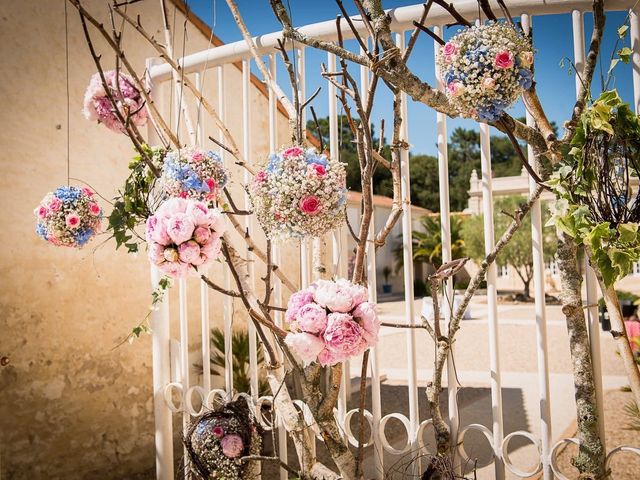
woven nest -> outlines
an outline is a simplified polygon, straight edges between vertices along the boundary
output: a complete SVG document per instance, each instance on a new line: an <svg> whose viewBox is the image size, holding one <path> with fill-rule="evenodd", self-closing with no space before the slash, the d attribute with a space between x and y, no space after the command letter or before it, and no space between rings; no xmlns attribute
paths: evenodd
<svg viewBox="0 0 640 480"><path fill-rule="evenodd" d="M594 188L590 191L582 192L583 199L597 222L609 222L613 228L620 224L631 222L635 223L640 222L640 200L638 196L638 180L640 176L640 141L636 138L624 138L599 131L594 135L587 136L582 151L582 158L585 175L593 174L595 179Z"/></svg>
<svg viewBox="0 0 640 480"><path fill-rule="evenodd" d="M222 480L249 479L253 477L249 463L241 459L249 455L259 455L262 447L262 430L249 409L246 399L241 398L235 401L224 404L220 408L207 412L193 420L184 441L187 454L187 461L190 469L196 478L204 480ZM233 441L225 443L225 438Z"/></svg>

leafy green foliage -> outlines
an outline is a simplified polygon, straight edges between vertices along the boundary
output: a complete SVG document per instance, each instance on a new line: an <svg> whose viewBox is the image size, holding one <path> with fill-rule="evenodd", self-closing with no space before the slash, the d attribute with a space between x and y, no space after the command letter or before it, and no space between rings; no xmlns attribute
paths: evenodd
<svg viewBox="0 0 640 480"><path fill-rule="evenodd" d="M118 195L114 200L113 209L108 218L108 228L116 242L116 249L124 246L129 253L139 252L139 244L145 240L136 230L139 225L144 224L146 220L152 213L150 209L150 194L155 182L153 174L139 154L131 160L129 167L130 173L125 182L123 189L119 190ZM145 145L143 147L156 166L161 166L165 151L160 147L149 147Z"/></svg>
<svg viewBox="0 0 640 480"><path fill-rule="evenodd" d="M616 90L605 92L584 112L564 161L558 167L548 182L558 199L555 203L551 223L589 248L592 261L600 272L606 285L609 286L630 273L634 262L640 260L640 239L639 224L635 222L625 222L615 223L604 221L597 203L618 201L609 194L594 203L593 198L599 198L597 192L601 185L612 173L606 169L613 169L608 162L585 162L586 155L587 142L599 135L606 135L607 143L614 143L616 137L636 143L640 141L640 119L621 99ZM633 175L627 162L625 176ZM610 205L604 205L608 210Z"/></svg>
<svg viewBox="0 0 640 480"><path fill-rule="evenodd" d="M629 402L623 407L625 415L628 417L629 422L624 429L629 430L640 432L640 409L634 401Z"/></svg>
<svg viewBox="0 0 640 480"><path fill-rule="evenodd" d="M523 293L525 297L529 298L529 286L533 276L533 261L531 245L532 241L531 226L531 219L528 214L522 221L522 225L514 235L509 243L501 250L496 259L496 263L502 266L506 265L511 266L524 284ZM475 215L466 219L462 227L462 237L465 243L467 255L478 262L485 258L483 215ZM521 196L508 196L496 199L494 203L494 228L497 235L501 235L508 227L513 219L506 214L513 214L526 199ZM543 249L547 260L552 259L557 248L557 238L553 229L544 229L543 234Z"/></svg>
<svg viewBox="0 0 640 480"><path fill-rule="evenodd" d="M249 335L247 331L243 330L237 330L232 333L231 342L232 358L233 380L234 389L238 392L250 393L251 378L250 377L250 370ZM226 365L224 354L225 350L225 339L224 332L218 328L211 329L211 366L214 367L212 374L218 376L223 376ZM264 395L268 393L269 389L268 384L264 378L260 378L258 383L259 395ZM258 368L264 363L264 358L261 344L258 344L257 357Z"/></svg>

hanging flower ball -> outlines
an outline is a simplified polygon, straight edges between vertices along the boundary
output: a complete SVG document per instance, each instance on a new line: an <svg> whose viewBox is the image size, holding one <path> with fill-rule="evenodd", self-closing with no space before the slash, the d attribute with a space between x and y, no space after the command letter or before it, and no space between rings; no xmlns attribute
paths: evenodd
<svg viewBox="0 0 640 480"><path fill-rule="evenodd" d="M346 174L344 164L323 154L318 154L314 148L305 149L300 146L293 146L270 155L267 165L257 173L249 189L252 204L258 220L269 238L274 239L299 238L307 236L320 236L339 227L345 222L346 188Z"/></svg>
<svg viewBox="0 0 640 480"><path fill-rule="evenodd" d="M193 421L184 440L188 454L189 466L193 473L203 479L214 479L237 480L245 478L247 462L242 461L242 457L250 455L259 455L262 447L262 441L260 429L250 412L245 399L240 398L217 409L206 413Z"/></svg>
<svg viewBox="0 0 640 480"><path fill-rule="evenodd" d="M196 273L198 268L209 264L220 255L222 243L221 237L225 229L225 222L222 213L217 209L210 209L205 203L191 199L171 198L162 204L153 215L148 218L146 224L146 238L148 245L148 254L150 261L156 265L165 274L174 278L183 278L189 273Z"/></svg>
<svg viewBox="0 0 640 480"><path fill-rule="evenodd" d="M290 331L284 339L288 346L307 364L317 361L323 366L336 364L361 353L368 348L377 344L380 324L376 311L376 305L368 301L368 289L344 279L337 280L319 280L307 288L297 292L291 296L285 315Z"/></svg>
<svg viewBox="0 0 640 480"><path fill-rule="evenodd" d="M47 194L33 212L37 216L36 233L45 240L54 245L81 248L94 236L100 232L103 213L101 208L94 198L94 192L88 187L62 186Z"/></svg>
<svg viewBox="0 0 640 480"><path fill-rule="evenodd" d="M533 83L533 54L531 42L519 31L508 23L493 22L478 26L462 29L438 51L437 61L446 94L452 104L465 116L472 117L484 122L492 122L498 120L504 110L512 105L524 91L530 89Z"/></svg>
<svg viewBox="0 0 640 480"><path fill-rule="evenodd" d="M104 71L104 77L111 96L116 103L119 111L125 120L129 119L131 123L137 126L142 126L146 124L148 115L144 99L130 76L120 72L118 82L116 82L116 70ZM124 126L114 111L114 107L104 87L99 71L93 75L85 93L83 113L86 118L91 121L96 121L103 124L112 131L120 133L126 132Z"/></svg>
<svg viewBox="0 0 640 480"><path fill-rule="evenodd" d="M195 148L185 148L178 150L170 150L165 155L160 182L166 195L174 197L189 198L210 202L217 200L228 181L228 172L224 166L221 158L216 153Z"/></svg>

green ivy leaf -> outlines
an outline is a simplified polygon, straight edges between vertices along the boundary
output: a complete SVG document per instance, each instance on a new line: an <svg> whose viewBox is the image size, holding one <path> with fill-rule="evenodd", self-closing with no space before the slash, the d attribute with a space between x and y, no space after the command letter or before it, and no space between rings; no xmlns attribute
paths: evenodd
<svg viewBox="0 0 640 480"><path fill-rule="evenodd" d="M618 55L620 58L620 60L626 64L629 64L632 53L633 55L633 51L632 49L628 47L624 47L618 51Z"/></svg>
<svg viewBox="0 0 640 480"><path fill-rule="evenodd" d="M619 242L626 244L628 244L636 241L637 237L638 229L638 223L626 223L618 225L619 238L618 236Z"/></svg>

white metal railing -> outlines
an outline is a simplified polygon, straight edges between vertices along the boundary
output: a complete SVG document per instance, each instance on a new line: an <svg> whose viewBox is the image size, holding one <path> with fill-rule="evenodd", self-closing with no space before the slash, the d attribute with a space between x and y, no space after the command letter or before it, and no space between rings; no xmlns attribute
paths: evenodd
<svg viewBox="0 0 640 480"><path fill-rule="evenodd" d="M467 433L473 429L482 433L492 448L496 478L504 478L507 471L520 478L542 472L544 479L566 479L558 470L556 458L559 447L565 443L578 443L576 438L562 439L554 445L551 427L551 406L546 324L542 227L540 203L536 202L531 211L532 226L538 383L540 396L540 439L526 431L509 432L505 437L502 414L502 397L495 264L487 272L492 429L473 423L460 428L454 367L451 358L447 364L449 422L453 437L462 444ZM182 413L183 425L218 398L229 398L233 391L231 352L232 313L229 299L215 298L223 302L226 365L223 390L211 388L209 361L210 330L209 289L200 283L201 356L204 370L201 385L189 380L189 347L187 297L187 281L178 284L179 352L172 358L169 297L152 314L153 373L157 479L174 479L172 413ZM365 412L372 431L366 444L372 445L376 477L383 478L384 454L399 455L425 448L423 435L431 420L420 422L415 329L406 329L407 362L408 416L398 411L382 417L380 386L380 361L377 347L371 350L372 412ZM224 121L227 89L224 83L225 68L235 62L242 61L242 151L247 158L252 150L250 95L251 56L245 42L240 41L190 55L178 60L186 74L195 74L195 84L202 90L204 68L217 71L218 113ZM520 15L524 30L530 30L534 15L571 14L573 22L574 59L578 72L584 65L584 12L590 9L591 1L538 0L534 1L515 0L509 2L511 13ZM451 237L447 156L447 117L437 113L437 134L443 262L451 260ZM485 244L488 252L494 244L491 177L490 127L480 123L483 206L485 214ZM404 151L401 160L403 213L402 226L404 265L412 265L409 154ZM539 460L529 472L513 464L508 454L509 443L517 436L527 439L538 448ZM273 426L260 416L260 405L271 403L269 397L259 397L256 333L249 325L251 389L248 399L255 405L258 418L267 430ZM640 24L638 12L631 12L631 27L634 100L636 111L640 111ZM422 4L390 10L398 47L403 48L405 33L422 14ZM331 234L332 275L347 276L347 232L344 228ZM358 445L348 423L357 410L347 411L347 392L351 378L348 366L344 371L336 415L350 443ZM589 307L588 320L599 403L602 409L602 390L597 311ZM329 83L327 100L329 105L330 155L338 156L338 113L335 87ZM161 83L172 79L169 65L148 60L147 79L153 96L159 97ZM281 32L255 37L259 53L268 56L271 75L275 78L277 57L275 48ZM405 320L408 325L416 320L413 298L413 270L404 268ZM327 40L337 40L335 21L327 21L299 28L303 33ZM269 150L277 149L277 101L273 92L269 91L268 102ZM385 433L385 425L392 419L399 420L406 429L407 441L405 446L392 445ZM309 242L300 242L300 279L303 286L311 281ZM426 23L438 34L450 19L445 10L433 5ZM367 264L371 300L376 301L376 257L367 251ZM303 99L306 82L304 47L296 51L299 88ZM598 297L593 272L587 271L587 302L592 306ZM456 8L464 15L472 16L477 10L476 0L456 1ZM407 96L403 94L402 139L408 142ZM607 10L627 10L634 1L610 0L606 5ZM274 299L279 305L286 303L280 281L275 279ZM279 427L278 432L281 459L286 459L286 433ZM640 448L616 447L609 451L607 463L616 452L629 451L640 454ZM369 77L368 69L361 67L360 78L365 93ZM198 118L198 140L204 142L203 120ZM335 69L336 57L329 53L326 60L330 70ZM255 282L255 262L249 261L250 282ZM153 268L151 278L154 289L161 277ZM275 261L280 261L283 253L276 247L273 252ZM157 140L154 130L149 128L149 142ZM251 218L244 218L244 227L252 230ZM444 307L445 322L451 319L451 310ZM194 408L193 395L199 396L200 408ZM453 298L452 286L448 286L447 296ZM251 180L246 171L243 178L245 184ZM352 32L344 30L344 38L350 38ZM286 472L281 469L280 479L286 479ZM180 111L184 105L177 104L174 111ZM278 314L276 321L281 324L283 315ZM246 208L249 200L245 194L243 201ZM228 272L223 282L229 287ZM256 260L247 249L247 258ZM527 113L528 125L534 120ZM172 376L172 364L178 376ZM536 187L531 180L530 191Z"/></svg>

